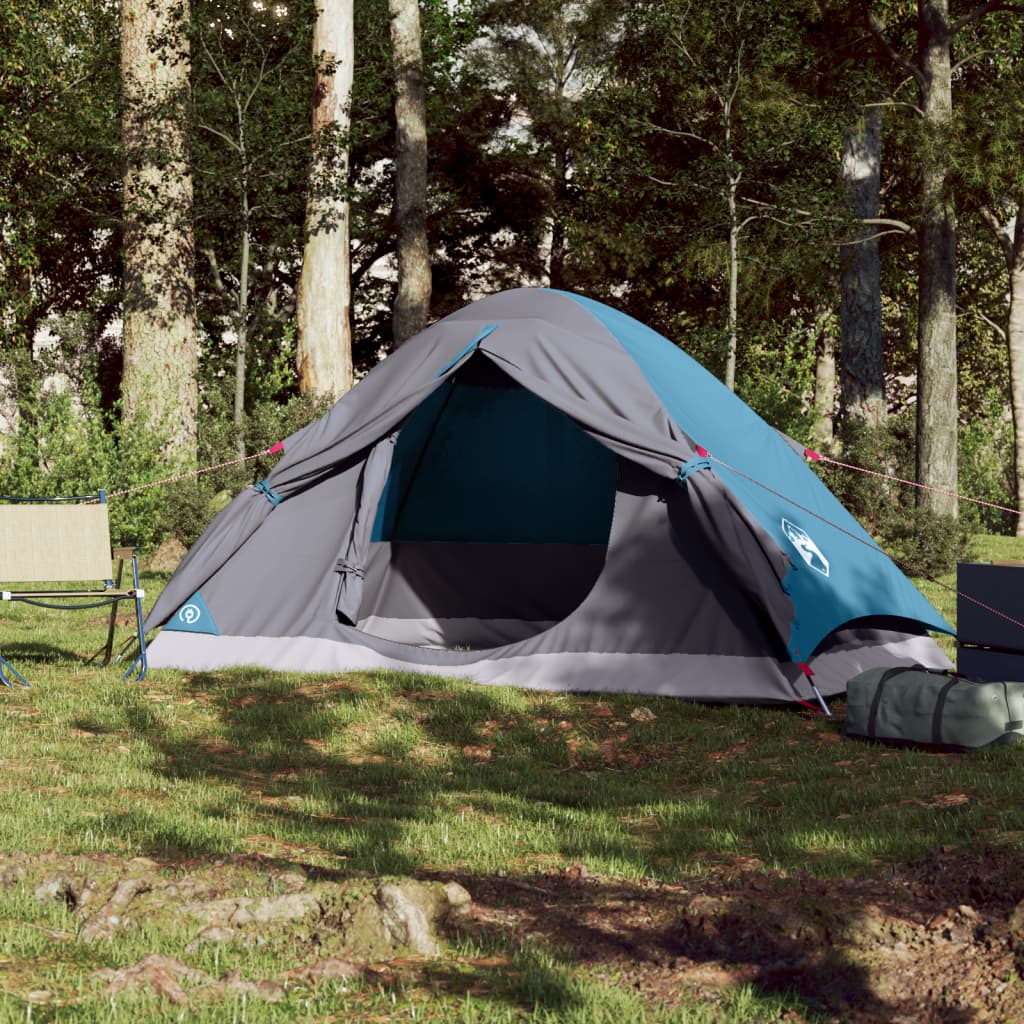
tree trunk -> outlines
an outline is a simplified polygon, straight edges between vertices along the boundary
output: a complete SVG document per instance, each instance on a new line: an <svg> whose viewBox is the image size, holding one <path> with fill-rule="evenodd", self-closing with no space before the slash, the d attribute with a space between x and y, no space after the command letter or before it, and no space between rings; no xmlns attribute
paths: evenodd
<svg viewBox="0 0 1024 1024"><path fill-rule="evenodd" d="M836 379L836 368L834 323L833 318L825 313L820 313L817 317L817 336L815 340L815 376L814 405L815 419L812 428L812 436L816 444L828 446L834 438L834 422Z"/></svg>
<svg viewBox="0 0 1024 1024"><path fill-rule="evenodd" d="M245 420L245 401L249 316L249 271L251 240L250 231L250 215L247 183L243 178L242 189L242 229L240 242L239 279L236 313L236 339L235 382L233 412L233 424L235 429L237 454L240 459L246 455Z"/></svg>
<svg viewBox="0 0 1024 1024"><path fill-rule="evenodd" d="M1014 434L1014 457L1017 509L1024 509L1024 196L1017 206L1009 266L1010 300L1007 334ZM1024 516L1018 515L1016 533L1017 537L1024 537Z"/></svg>
<svg viewBox="0 0 1024 1024"><path fill-rule="evenodd" d="M1009 306L1006 335L1008 349L1011 405L1014 430L1014 466L1017 509L1024 509L1024 194L1017 198L1015 213L1009 224L1003 224L995 211L986 207L982 209L983 218L993 231L1004 257L1008 273ZM1015 534L1024 538L1024 516L1018 515Z"/></svg>
<svg viewBox="0 0 1024 1024"><path fill-rule="evenodd" d="M926 123L929 147L922 161L921 220L919 227L918 376L917 415L917 481L926 487L939 490L921 490L919 505L934 512L955 516L958 510L956 498L947 493L957 490L957 420L958 416L956 326L956 222L943 135L952 121L951 43L948 16L948 0L918 0L919 67L921 71L920 104Z"/></svg>
<svg viewBox="0 0 1024 1024"><path fill-rule="evenodd" d="M123 274L124 297L122 390L125 420L152 430L163 439L167 456L182 464L194 464L196 456L198 393L197 383L198 355L195 324L194 235L192 220L192 180L187 145L187 106L189 86L188 0L121 0L121 70L124 94L122 133L125 148Z"/></svg>
<svg viewBox="0 0 1024 1024"><path fill-rule="evenodd" d="M396 88L395 108L396 122L396 186L395 203L398 262L398 287L393 314L394 343L398 344L427 327L429 316L432 284L430 257L426 228L427 186L427 139L421 34L418 0L389 0L393 60Z"/></svg>
<svg viewBox="0 0 1024 1024"><path fill-rule="evenodd" d="M729 227L728 256L728 304L726 350L724 382L730 391L735 391L738 341L738 295L739 273L739 242L741 226L738 220L738 196L739 178L731 175L729 180L728 205L730 222Z"/></svg>
<svg viewBox="0 0 1024 1024"><path fill-rule="evenodd" d="M567 250L567 239L565 221L565 212L568 208L569 196L568 186L570 171L570 161L566 150L561 146L555 146L553 177L553 195L549 254L548 261L548 281L551 288L560 290L566 288L565 269ZM564 97L559 95L559 102L565 102Z"/></svg>
<svg viewBox="0 0 1024 1024"><path fill-rule="evenodd" d="M351 298L349 235L349 206L347 197L348 157L346 136L349 126L354 57L352 0L320 0L313 38L313 52L316 69L312 114L313 158L306 212L304 255L297 296L297 341L296 364L300 392L337 397L349 390L353 383L350 316Z"/></svg>
<svg viewBox="0 0 1024 1024"><path fill-rule="evenodd" d="M878 427L886 418L879 248L876 229L865 226L840 249L841 294L840 307L840 419L872 427ZM860 122L844 134L841 164L841 176L851 216L861 222L878 217L880 204L881 131L882 118L877 108L869 108Z"/></svg>

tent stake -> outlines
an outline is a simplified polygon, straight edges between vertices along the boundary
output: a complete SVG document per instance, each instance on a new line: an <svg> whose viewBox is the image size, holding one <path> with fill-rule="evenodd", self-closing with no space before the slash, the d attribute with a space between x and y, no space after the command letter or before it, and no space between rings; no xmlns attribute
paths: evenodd
<svg viewBox="0 0 1024 1024"><path fill-rule="evenodd" d="M821 707L824 714L828 717L832 717L829 709L822 695L812 679L808 676L808 681Z"/></svg>

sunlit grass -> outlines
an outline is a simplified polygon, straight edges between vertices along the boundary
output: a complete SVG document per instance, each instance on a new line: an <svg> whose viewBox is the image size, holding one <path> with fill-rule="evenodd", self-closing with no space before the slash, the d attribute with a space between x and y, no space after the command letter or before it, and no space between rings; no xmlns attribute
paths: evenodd
<svg viewBox="0 0 1024 1024"><path fill-rule="evenodd" d="M884 866L913 860L940 846L983 848L1018 843L1024 834L1024 763L1014 747L954 756L871 745L845 737L843 701L835 701L833 719L800 709L700 705L653 697L550 694L389 672L307 677L245 669L211 674L158 671L140 684L122 684L117 669L84 668L79 661L102 641L103 619L17 610L3 621L3 651L29 674L33 688L0 691L0 849L30 859L41 854L151 856L162 863L242 854L343 873L454 873L468 882L500 873L529 880L576 865L597 876L678 881L734 863L827 876L876 875ZM383 990L360 982L291 994L282 1003L245 1005L246 1021L352 1020L700 1022L774 1020L789 1006L812 1021L807 1007L746 988L724 993L720 1003L655 1009L624 986L577 971L558 950L476 949L471 985L459 982L458 958L438 964L433 986ZM181 936L162 925L86 949L57 935L73 934L79 924L61 904L41 903L19 886L0 889L0 1022L179 1020L180 1010L139 996L112 1001L88 980L93 970L162 950L181 956ZM199 951L191 961L204 970L267 977L280 967L281 950L231 948ZM241 1001L189 1007L188 1021L242 1020ZM995 537L975 546L975 559L1024 557L1022 543ZM925 582L921 586L948 619L955 616L955 594ZM26 999L30 990L51 993L36 1004Z"/></svg>

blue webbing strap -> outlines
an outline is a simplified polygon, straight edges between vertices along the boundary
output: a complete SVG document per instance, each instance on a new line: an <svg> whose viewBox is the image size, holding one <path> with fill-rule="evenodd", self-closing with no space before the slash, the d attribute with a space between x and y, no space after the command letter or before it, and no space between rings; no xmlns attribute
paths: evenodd
<svg viewBox="0 0 1024 1024"><path fill-rule="evenodd" d="M271 505L275 507L283 501L283 497L271 488L265 477L264 479L253 485L260 492L270 501Z"/></svg>
<svg viewBox="0 0 1024 1024"><path fill-rule="evenodd" d="M690 476L699 471L711 469L712 465L711 460L704 458L691 460L680 467L678 478L679 483L685 482Z"/></svg>

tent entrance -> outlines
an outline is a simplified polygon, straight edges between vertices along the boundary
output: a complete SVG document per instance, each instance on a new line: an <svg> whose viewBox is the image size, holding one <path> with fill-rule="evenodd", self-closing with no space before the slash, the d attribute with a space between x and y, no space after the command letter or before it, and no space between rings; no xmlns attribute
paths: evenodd
<svg viewBox="0 0 1024 1024"><path fill-rule="evenodd" d="M433 647L478 649L504 645L545 630L568 615L588 594L600 574L606 556L616 492L616 456L559 411L516 383L486 357L478 353L415 410L398 435L388 479L376 511L358 625L365 632L401 642Z"/></svg>

